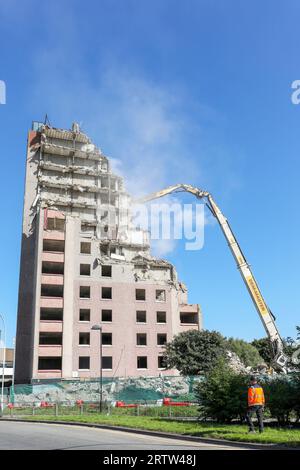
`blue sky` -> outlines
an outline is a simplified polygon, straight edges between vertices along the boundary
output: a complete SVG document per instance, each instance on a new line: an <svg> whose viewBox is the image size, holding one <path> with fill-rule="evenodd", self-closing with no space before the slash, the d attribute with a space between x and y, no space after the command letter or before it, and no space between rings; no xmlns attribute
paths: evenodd
<svg viewBox="0 0 300 470"><path fill-rule="evenodd" d="M126 177L130 192L141 194L178 182L189 183L210 190L226 214L253 269L268 303L277 317L278 326L283 336L295 336L295 325L299 323L299 202L300 107L291 103L291 83L300 77L299 43L300 33L298 22L300 7L298 0L280 2L255 0L251 2L200 0L181 2L173 0L126 0L72 1L0 0L0 79L6 82L8 103L0 105L1 193L0 204L2 217L0 239L1 260L0 281L0 310L7 316L9 344L14 336L16 318L26 139L32 120L43 120L46 112L54 127L70 127L72 121L79 121L83 128L112 160L119 172ZM178 243L164 255L177 266L180 277L189 287L189 301L201 303L206 328L219 330L225 335L251 339L264 336L264 331L240 277L218 226L210 223L205 228L205 248L196 252L185 252L183 243ZM192 202L192 197L184 196L182 200Z"/></svg>

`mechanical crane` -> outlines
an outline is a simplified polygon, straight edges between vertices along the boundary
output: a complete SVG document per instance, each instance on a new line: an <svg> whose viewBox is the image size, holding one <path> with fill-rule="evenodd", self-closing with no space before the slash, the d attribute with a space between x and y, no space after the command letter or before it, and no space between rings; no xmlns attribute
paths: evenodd
<svg viewBox="0 0 300 470"><path fill-rule="evenodd" d="M135 203L145 203L155 199L160 198L174 192L187 192L193 194L196 198L204 200L206 205L217 220L225 237L232 254L245 284L269 338L272 348L273 358L272 362L274 368L286 372L286 367L288 359L283 350L283 343L277 327L275 323L275 318L265 301L256 280L233 232L228 221L219 208L210 193L187 184L176 184L142 198L135 201Z"/></svg>

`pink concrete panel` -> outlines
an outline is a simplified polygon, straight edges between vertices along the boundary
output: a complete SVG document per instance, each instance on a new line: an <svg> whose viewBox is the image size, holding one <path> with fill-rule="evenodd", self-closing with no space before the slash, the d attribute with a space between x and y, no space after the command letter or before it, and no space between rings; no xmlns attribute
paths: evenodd
<svg viewBox="0 0 300 470"><path fill-rule="evenodd" d="M61 231L48 231L44 230L43 235L43 239L60 240L64 240L65 238L65 233Z"/></svg>
<svg viewBox="0 0 300 470"><path fill-rule="evenodd" d="M185 305L180 305L179 308L181 312L198 312L198 305L196 304L183 304Z"/></svg>
<svg viewBox="0 0 300 470"><path fill-rule="evenodd" d="M63 298L51 297L41 297L40 300L40 307L49 308L63 308Z"/></svg>
<svg viewBox="0 0 300 470"><path fill-rule="evenodd" d="M198 330L199 328L198 329L198 324L194 324L186 323L184 324L180 324L181 331L184 332L182 331L194 330Z"/></svg>
<svg viewBox="0 0 300 470"><path fill-rule="evenodd" d="M42 261L58 262L63 263L64 261L64 253L52 252L43 252L42 255Z"/></svg>
<svg viewBox="0 0 300 470"><path fill-rule="evenodd" d="M48 208L47 214L48 218L54 218L65 219L65 215L61 212L57 210L49 209Z"/></svg>
<svg viewBox="0 0 300 470"><path fill-rule="evenodd" d="M56 379L54 378L60 379L62 374L60 370L55 371L39 370L36 377L38 379L52 379L50 378Z"/></svg>
<svg viewBox="0 0 300 470"><path fill-rule="evenodd" d="M41 320L40 322L40 326L39 330L42 332L62 332L63 330L63 322L61 321Z"/></svg>
<svg viewBox="0 0 300 470"><path fill-rule="evenodd" d="M38 349L38 355L41 357L58 357L62 355L62 346L58 345L57 346L45 345L40 345Z"/></svg>
<svg viewBox="0 0 300 470"><path fill-rule="evenodd" d="M64 283L64 279L63 275L53 274L43 274L41 277L41 282L42 284L59 285L63 285Z"/></svg>

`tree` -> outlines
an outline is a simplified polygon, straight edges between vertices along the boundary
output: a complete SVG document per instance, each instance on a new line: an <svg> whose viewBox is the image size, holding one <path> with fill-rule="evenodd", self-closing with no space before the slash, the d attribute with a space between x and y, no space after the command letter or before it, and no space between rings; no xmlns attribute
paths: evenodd
<svg viewBox="0 0 300 470"><path fill-rule="evenodd" d="M278 375L261 382L263 386L265 394L267 408L270 410L271 416L277 419L279 425L285 425L289 423L292 412L297 412L299 408L299 397L298 384L295 377L291 377L286 375Z"/></svg>
<svg viewBox="0 0 300 470"><path fill-rule="evenodd" d="M238 417L242 423L245 416L247 407L247 394L249 377L233 371L222 357L210 371L206 373L204 378L198 385L195 392L199 406L200 418L207 418L214 419L222 423L227 423Z"/></svg>
<svg viewBox="0 0 300 470"><path fill-rule="evenodd" d="M256 339L252 341L251 345L255 347L259 353L259 354L264 361L268 366L271 366L272 358L272 353L271 344L270 340L266 337L267 338Z"/></svg>
<svg viewBox="0 0 300 470"><path fill-rule="evenodd" d="M220 357L226 357L226 342L224 337L219 333L215 331L201 330L202 331L191 330L181 333L174 337L172 341L165 346L164 359L164 364L167 369L177 368L182 375L198 375L212 368Z"/></svg>
<svg viewBox="0 0 300 470"><path fill-rule="evenodd" d="M241 339L229 338L227 341L228 345L228 349L232 351L237 354L246 367L250 366L252 367L256 367L264 362L263 358L260 355L256 347L249 343Z"/></svg>

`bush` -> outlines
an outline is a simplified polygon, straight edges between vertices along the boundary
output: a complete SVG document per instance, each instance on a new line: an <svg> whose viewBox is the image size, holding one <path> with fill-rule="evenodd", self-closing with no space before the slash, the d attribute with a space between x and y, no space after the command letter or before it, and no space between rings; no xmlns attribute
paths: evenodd
<svg viewBox="0 0 300 470"><path fill-rule="evenodd" d="M287 376L279 375L263 381L261 382L264 388L266 400L266 405L270 413L271 417L276 418L279 425L285 425L290 423L292 415L299 416L300 410L300 383L299 376Z"/></svg>
<svg viewBox="0 0 300 470"><path fill-rule="evenodd" d="M247 404L247 396L248 376L234 372L222 358L212 370L206 373L204 380L199 383L196 389L196 397L199 404L200 418L210 418L222 423L227 423L238 417L242 422L246 414Z"/></svg>
<svg viewBox="0 0 300 470"><path fill-rule="evenodd" d="M224 337L219 333L215 331L201 330L202 331L191 330L178 334L171 342L166 345L164 355L164 363L166 368L170 369L174 368L180 371L181 375L198 375L203 372L207 371L213 367L218 359L226 356L226 342Z"/></svg>
<svg viewBox="0 0 300 470"><path fill-rule="evenodd" d="M206 373L204 378L198 385L196 389L196 397L199 404L200 418L209 418L221 423L228 423L234 419L238 418L242 421L245 415L247 407L247 392L249 384L249 379L248 375L241 374L233 371L226 362L220 360L210 372ZM276 419L279 425L283 426L289 424L292 419L299 421L300 417L300 374L295 374L291 375L279 375L258 379L264 390L266 401L266 415Z"/></svg>

